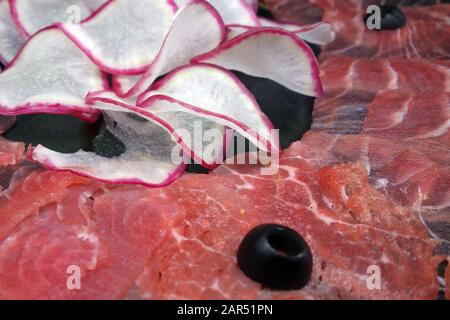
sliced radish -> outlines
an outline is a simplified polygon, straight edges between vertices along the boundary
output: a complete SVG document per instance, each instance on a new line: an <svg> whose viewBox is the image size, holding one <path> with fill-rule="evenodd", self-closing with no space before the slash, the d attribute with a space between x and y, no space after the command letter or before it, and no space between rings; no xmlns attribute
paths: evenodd
<svg viewBox="0 0 450 320"><path fill-rule="evenodd" d="M253 9L255 13L258 11L258 0L243 0L243 2L247 4L249 7Z"/></svg>
<svg viewBox="0 0 450 320"><path fill-rule="evenodd" d="M162 80L154 84L150 89L139 97L137 102L139 107L144 107L153 112L167 110L188 112L220 123L239 132L257 146L266 151L279 151L278 141L272 131L273 127L270 121L262 112L253 96L238 79L230 72L218 67L202 64L194 64L176 69Z"/></svg>
<svg viewBox="0 0 450 320"><path fill-rule="evenodd" d="M216 122L182 110L174 110L170 107L166 107L167 102L163 100L156 102L150 107L136 107L131 99L119 99L112 91L103 91L90 94L85 101L104 111L111 111L131 113L137 116L156 123L163 127L181 147L189 157L193 158L198 163L207 168L213 169L219 164L223 163L225 151L230 141L226 127Z"/></svg>
<svg viewBox="0 0 450 320"><path fill-rule="evenodd" d="M18 52L23 46L25 42L24 38L14 23L11 16L10 12L10 8L8 0L0 0L0 62L6 65L11 62Z"/></svg>
<svg viewBox="0 0 450 320"><path fill-rule="evenodd" d="M248 3L248 1L244 0L207 0L219 13L226 24L236 24L254 26L259 26L260 24L259 20L254 10Z"/></svg>
<svg viewBox="0 0 450 320"><path fill-rule="evenodd" d="M175 163L172 158L180 153L179 147L161 127L153 122L134 119L125 113L109 111L104 113L108 130L125 145L126 151L120 155L112 158L103 157L92 152L79 151L71 154L65 154L53 151L41 145L29 149L27 155L29 159L38 163L47 168L54 170L66 170L80 175L114 183L127 183L140 184L153 187L165 186L171 183L185 171L185 166L184 162Z"/></svg>
<svg viewBox="0 0 450 320"><path fill-rule="evenodd" d="M31 38L9 66L0 75L0 114L11 115L34 113L72 114L87 120L95 120L98 116L98 111L88 106L84 102L85 96L91 91L101 90L107 86L102 73L95 64L90 61L61 31L55 28L50 28L40 32Z"/></svg>
<svg viewBox="0 0 450 320"><path fill-rule="evenodd" d="M64 22L79 23L86 18L105 1L85 0L10 0L11 6L11 10L14 19L24 35L28 36L32 35L38 31L59 22Z"/></svg>
<svg viewBox="0 0 450 320"><path fill-rule="evenodd" d="M80 24L66 23L60 25L61 29L102 69L108 73L131 75L145 72L157 55L169 30L176 8L167 0L114 0Z"/></svg>
<svg viewBox="0 0 450 320"><path fill-rule="evenodd" d="M325 45L334 41L335 35L331 28L330 24L322 22L317 23L309 25L298 25L290 23L284 23L271 20L263 18L259 18L262 26L280 28L294 33L302 39L311 43L319 45Z"/></svg>
<svg viewBox="0 0 450 320"><path fill-rule="evenodd" d="M292 33L276 28L264 28L260 29L251 30L224 43L215 50L193 59L193 62L202 62L214 64L229 69L240 71L253 76L268 78L279 83L296 92L307 95L320 97L323 93L319 75L319 66L314 54L308 45Z"/></svg>
<svg viewBox="0 0 450 320"><path fill-rule="evenodd" d="M164 42L160 51L152 64L142 76L115 76L113 82L114 88L119 96L126 97L139 94L148 88L154 81L160 75L171 71L177 67L188 63L193 57L209 51L217 47L225 39L225 28L223 22L215 9L205 1L201 0L194 0L184 7L176 14L169 32Z"/></svg>

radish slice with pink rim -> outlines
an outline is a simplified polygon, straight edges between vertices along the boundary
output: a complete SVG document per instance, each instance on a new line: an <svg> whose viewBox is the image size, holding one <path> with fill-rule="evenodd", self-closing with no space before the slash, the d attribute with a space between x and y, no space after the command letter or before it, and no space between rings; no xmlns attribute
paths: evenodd
<svg viewBox="0 0 450 320"><path fill-rule="evenodd" d="M249 5L247 1L243 0L208 0L209 3L218 11L222 18L225 24L237 24L253 26L259 26L260 24L259 20L253 8Z"/></svg>
<svg viewBox="0 0 450 320"><path fill-rule="evenodd" d="M253 0L207 0L219 13L222 18L226 24L238 24L254 26L258 26L260 25L254 6ZM180 8L189 3L189 0L175 0L175 2L179 8Z"/></svg>
<svg viewBox="0 0 450 320"><path fill-rule="evenodd" d="M137 103L138 107L144 107L153 112L159 112L163 110L181 111L191 113L217 122L235 130L241 134L262 150L279 152L279 144L270 121L262 112L253 96L237 77L230 72L221 68L210 65L200 64L192 64L177 69L155 84L149 90L138 97ZM164 105L160 101L165 101Z"/></svg>
<svg viewBox="0 0 450 320"><path fill-rule="evenodd" d="M280 28L290 32L294 33L302 39L310 43L320 45L325 45L332 42L335 38L335 34L332 30L330 24L322 22L317 23L309 25L296 25L298 24L280 22L263 18L259 18L261 25L265 27L269 27Z"/></svg>
<svg viewBox="0 0 450 320"><path fill-rule="evenodd" d="M27 158L49 169L55 170L70 171L76 174L112 183L127 183L140 184L151 187L159 187L168 185L178 178L185 171L186 165L181 161L177 164L174 160L183 160L173 156L180 154L181 150L166 132L158 125L153 122L134 119L125 113L111 111L104 114L108 130L125 145L126 151L118 156L110 158L103 157L92 152L79 151L71 154L66 154L53 151L41 145L29 148Z"/></svg>
<svg viewBox="0 0 450 320"><path fill-rule="evenodd" d="M152 64L142 76L115 76L113 79L113 87L117 94L122 97L127 97L140 94L150 86L158 76L171 71L177 67L188 63L194 57L207 52L217 47L225 38L225 27L222 20L216 10L204 0L194 0L177 12L170 29L160 51Z"/></svg>
<svg viewBox="0 0 450 320"><path fill-rule="evenodd" d="M314 24L310 25L300 26L289 24L284 24L273 22L269 20L264 20L269 22L263 27L256 27L259 30L263 30L266 26L270 29L277 28L285 30L293 33L300 38L310 43L320 45L325 45L331 42L335 39L335 35L331 28L329 24L321 22ZM256 29L254 27L238 25L226 25L227 33L227 41L232 39L244 33Z"/></svg>
<svg viewBox="0 0 450 320"><path fill-rule="evenodd" d="M71 114L90 121L97 119L99 112L85 104L84 100L86 95L91 91L99 91L106 87L104 76L97 66L85 56L81 50L76 46L59 30L55 28L49 28L38 33L31 38L8 67L0 75L0 114L11 115L38 113Z"/></svg>
<svg viewBox="0 0 450 320"><path fill-rule="evenodd" d="M260 29L251 30L224 43L219 47L207 53L192 60L194 62L200 62L214 64L225 68L242 72L252 76L267 78L279 83L293 91L306 95L319 97L322 96L323 92L319 74L319 66L312 50L308 45L294 34L277 28L264 28Z"/></svg>
<svg viewBox="0 0 450 320"><path fill-rule="evenodd" d="M104 111L111 111L128 113L148 121L152 121L164 128L167 132L165 133L172 135L172 139L184 150L184 154L193 159L206 168L213 169L223 162L226 149L230 141L226 127L214 121L183 111L185 110L175 111L169 108L165 108L166 101L159 101L155 103L155 107L160 105L161 109L145 107L136 107L131 99L124 100L119 98L111 91L104 91L89 94L86 101L97 108Z"/></svg>
<svg viewBox="0 0 450 320"><path fill-rule="evenodd" d="M8 0L0 0L0 62L6 65L11 62L16 55L23 46L25 42L25 39L17 27L12 19L10 12L10 8Z"/></svg>
<svg viewBox="0 0 450 320"><path fill-rule="evenodd" d="M40 30L59 22L66 22L79 23L84 19L90 16L92 12L98 8L104 1L82 0L10 0L13 17L16 23L24 35L30 36Z"/></svg>
<svg viewBox="0 0 450 320"><path fill-rule="evenodd" d="M145 72L157 55L169 30L176 8L169 0L116 0L110 2L101 9L80 24L66 23L60 25L61 29L104 71L114 74L134 75Z"/></svg>

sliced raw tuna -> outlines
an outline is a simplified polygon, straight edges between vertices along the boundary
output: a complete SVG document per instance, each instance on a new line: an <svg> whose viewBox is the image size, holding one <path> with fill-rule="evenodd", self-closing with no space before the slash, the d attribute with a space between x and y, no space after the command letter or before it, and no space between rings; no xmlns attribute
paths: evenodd
<svg viewBox="0 0 450 320"><path fill-rule="evenodd" d="M0 62L6 64L10 63L24 44L25 40L23 36L15 25L10 13L10 8L8 0L0 0Z"/></svg>
<svg viewBox="0 0 450 320"><path fill-rule="evenodd" d="M448 83L450 83L450 66L446 60L402 59L358 59L342 56L333 56L325 60L321 66L321 78L324 88L325 95L316 101L313 117L314 118L312 128L318 130L325 130L331 133L360 133L367 115L369 106L379 91L386 90L394 90L401 91L410 96L416 93L419 97L421 92L448 92ZM445 112L445 103L439 107Z"/></svg>
<svg viewBox="0 0 450 320"><path fill-rule="evenodd" d="M167 198L177 200L178 209L181 214L170 234L154 253L144 272L136 281L140 294L147 298L219 299L224 298L236 299L275 298L285 299L324 298L408 298L435 298L438 290L436 267L441 258L432 257L434 248L417 214L395 204L369 185L364 167L358 164L344 164L315 169L302 160L294 145L281 159L280 172L274 176L260 176L258 167L222 167L210 176L185 177L164 191ZM242 237L253 227L262 223L279 223L295 229L306 239L314 255L314 270L310 284L301 291L279 292L262 289L260 285L247 278L238 268L236 262L236 251ZM367 286L367 268L372 265L380 267L383 276L382 290L369 290ZM233 201L229 201L229 194L234 194Z"/></svg>
<svg viewBox="0 0 450 320"><path fill-rule="evenodd" d="M91 91L101 90L107 86L102 72L58 29L52 28L39 32L28 41L24 48L7 69L0 73L0 114L7 115L38 113L71 114L92 121L98 119L98 111L88 106L84 102L85 96Z"/></svg>
<svg viewBox="0 0 450 320"><path fill-rule="evenodd" d="M298 147L298 152L306 160L319 168L325 164L347 162L359 162L363 164L369 174L369 181L377 190L386 195L399 205L411 208L418 212L426 225L431 237L446 241L439 248L442 255L450 255L448 243L450 239L450 233L447 228L450 224L450 195L448 186L450 185L450 155L448 151L448 146L432 139L412 140L401 140L392 138L376 137L365 134L336 136L320 132L312 132L305 135ZM322 148L316 148L318 144Z"/></svg>
<svg viewBox="0 0 450 320"><path fill-rule="evenodd" d="M314 0L300 0L302 1L294 0L265 0L264 3L266 3L277 19L294 22L298 22L304 24L310 24L320 22L322 19L323 14L323 10L318 6L314 4ZM350 1L346 1L347 3Z"/></svg>
<svg viewBox="0 0 450 320"><path fill-rule="evenodd" d="M4 298L224 298L237 299L264 298L295 299L328 298L390 298L394 299L435 298L438 290L437 271L438 257L433 257L435 243L431 241L416 212L398 205L370 186L365 168L360 164L343 164L318 168L303 160L299 141L282 156L279 173L263 177L258 166L222 166L211 175L187 175L165 189L148 189L130 186L113 188L67 173L51 173L41 170L32 173L10 193L11 200L1 205L0 260L0 295ZM285 292L266 290L245 276L237 267L236 253L240 240L252 227L262 223L280 223L295 229L307 240L314 256L314 271L309 285L302 290ZM78 265L81 270L81 290L68 290L66 285L68 265ZM382 273L381 290L369 290L367 286L367 267L377 265Z"/></svg>
<svg viewBox="0 0 450 320"><path fill-rule="evenodd" d="M336 40L324 48L321 59L330 54L340 54L358 57L374 57L381 58L404 57L435 58L446 59L450 57L450 32L448 16L450 15L450 5L444 4L432 6L408 7L402 7L401 10L405 13L407 22L405 27L395 30L369 30L366 26L363 18L369 5L374 4L383 4L380 0L354 1L317 0L293 1L269 0L269 4L274 11L277 18L293 22L310 23L321 21L330 23L336 34ZM389 4L408 4L403 1L390 1ZM308 17L314 17L314 21L308 21Z"/></svg>
<svg viewBox="0 0 450 320"><path fill-rule="evenodd" d="M409 140L428 139L435 139L450 147L450 91L446 93L441 91L425 91L419 94L397 90L387 90L377 94L373 101L368 108L368 113L363 128L363 132L372 135L389 139L405 139Z"/></svg>
<svg viewBox="0 0 450 320"><path fill-rule="evenodd" d="M17 164L20 160L24 151L24 144L20 142L12 142L0 137L0 167L13 165Z"/></svg>
<svg viewBox="0 0 450 320"><path fill-rule="evenodd" d="M440 5L431 7L402 8L407 20L406 26L396 30L369 30L365 25L362 18L366 10L358 11L332 11L324 15L324 21L330 21L333 29L337 35L336 40L324 49L322 58L329 54L343 54L358 57L374 57L381 58L404 57L435 58L446 59L450 58L450 23L448 19L450 12L450 5Z"/></svg>
<svg viewBox="0 0 450 320"><path fill-rule="evenodd" d="M1 240L0 249L0 298L5 299L114 299L123 298L132 291L134 281L142 271L146 262L153 251L167 233L176 212L176 204L169 205L165 201L161 207L155 197L149 197L149 189L134 187L122 187L112 190L106 185L68 173L57 173L40 170L32 173L9 194L10 200L0 199ZM70 290L67 284L73 270L81 271L80 290Z"/></svg>

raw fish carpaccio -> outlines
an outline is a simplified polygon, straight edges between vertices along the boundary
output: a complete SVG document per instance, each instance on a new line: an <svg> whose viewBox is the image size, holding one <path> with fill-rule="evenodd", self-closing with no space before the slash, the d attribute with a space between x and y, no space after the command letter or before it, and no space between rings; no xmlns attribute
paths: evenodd
<svg viewBox="0 0 450 320"><path fill-rule="evenodd" d="M211 159L198 159L217 167L208 175L181 174L180 168L168 168L161 179L176 172L178 179L169 185L151 187L90 178L74 170L49 170L51 161L55 166L70 165L67 159L38 147L25 150L24 144L0 139L0 298L5 299L436 299L440 291L449 298L450 268L440 275L437 267L450 256L450 105L449 20L443 18L450 5L402 7L408 18L407 29L369 33L359 16L362 10L376 1L348 1L345 7L337 0L266 0L276 18L285 23L319 23L323 18L336 33L336 40L324 46L319 57L321 83L313 76L306 84L290 88L298 92L317 94L311 131L281 153L277 174L263 176L259 165L215 165ZM112 51L93 51L94 57L77 61L95 89L84 102L85 88L70 92L68 113L93 122L101 111L118 121L113 112L133 112L140 117L164 119L158 112L170 101L172 112L182 113L187 105L183 93L171 86L171 79L194 82L196 72L210 68L229 81L234 94L243 97L239 102L254 112L254 117L237 123L257 123L260 130L271 128L254 102L246 97L246 90L233 84L225 68L250 72L256 70L236 64L227 54L240 48L233 45L246 38L259 39L258 30L250 31L208 53L188 48L196 57L190 67L171 66L163 57L158 68L142 58L126 61ZM314 261L312 277L307 287L294 291L274 291L262 287L242 273L236 262L236 251L243 236L253 227L264 223L278 223L294 229L305 238L311 249ZM139 111L127 95L160 72L174 72L138 97ZM68 27L63 31L73 39L94 38L98 34L82 24ZM81 271L81 290L67 290L67 267L77 265ZM382 275L380 291L367 286L368 269L371 265L379 267ZM202 105L194 94L190 105L200 105L191 116L202 117L209 112L208 104ZM101 73L115 71L116 93L107 88ZM160 56L171 56L169 32L166 39L154 38L161 45ZM205 119L217 125L214 119L234 117L228 110ZM309 51L298 46L300 61L308 61ZM206 59L218 60L219 68L197 63ZM6 130L15 121L9 117L0 121ZM100 2L91 8L80 0L95 13L102 14ZM276 73L276 81L282 83L290 78ZM75 50L75 45L57 43L68 51ZM355 21L341 23L357 14L361 26ZM147 130L170 131L170 125ZM24 28L29 29L40 23L29 21ZM131 136L138 141L141 137L136 129ZM136 74L126 74L133 68L141 70ZM116 129L125 136L126 131L119 125ZM125 128L135 128L135 124L127 122ZM76 159L84 164L86 154ZM95 110L89 103L94 101L99 104ZM87 18L88 27L97 22ZM102 67L95 60L109 62ZM226 11L228 19L237 18ZM241 19L255 19L249 14ZM112 54L107 59L101 53ZM34 160L45 168L28 161Z"/></svg>

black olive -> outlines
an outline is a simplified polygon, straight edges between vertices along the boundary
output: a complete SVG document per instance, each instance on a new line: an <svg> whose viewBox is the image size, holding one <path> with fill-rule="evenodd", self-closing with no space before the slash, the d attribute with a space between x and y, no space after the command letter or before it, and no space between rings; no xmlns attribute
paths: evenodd
<svg viewBox="0 0 450 320"><path fill-rule="evenodd" d="M294 290L303 288L309 281L312 271L312 255L309 247L305 240L294 230L280 225L270 224L263 224L250 231L243 239L239 247L237 257L239 267L247 276L257 282L261 283L264 287L277 290Z"/></svg>
<svg viewBox="0 0 450 320"><path fill-rule="evenodd" d="M381 30L393 30L401 28L406 25L406 17L402 10L398 7L394 5L389 5L387 4L379 6L381 10ZM371 14L366 14L364 17L364 22L366 23Z"/></svg>

